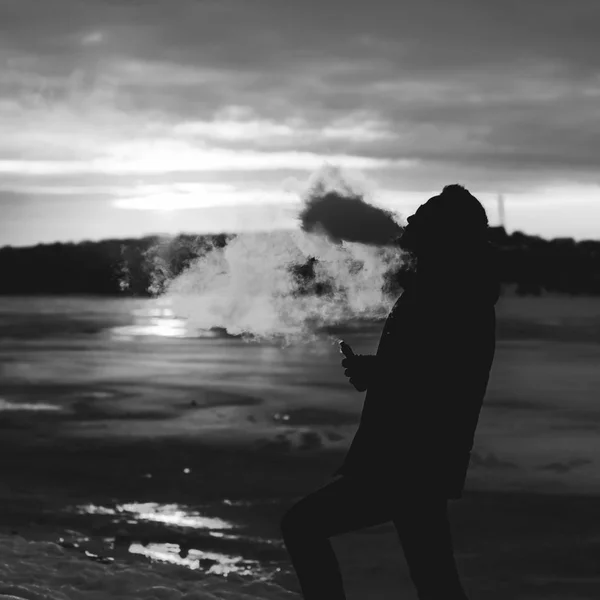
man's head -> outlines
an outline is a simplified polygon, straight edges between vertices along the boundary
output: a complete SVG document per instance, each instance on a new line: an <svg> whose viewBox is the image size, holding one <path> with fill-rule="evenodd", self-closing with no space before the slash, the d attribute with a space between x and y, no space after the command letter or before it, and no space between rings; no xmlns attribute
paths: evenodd
<svg viewBox="0 0 600 600"><path fill-rule="evenodd" d="M419 256L426 254L433 255L441 253L446 253L453 247L469 246L486 239L488 224L486 212L481 203L462 186L457 184L444 186L442 193L431 198L418 208L416 212L407 219L408 223L401 236L399 242L400 247Z"/></svg>

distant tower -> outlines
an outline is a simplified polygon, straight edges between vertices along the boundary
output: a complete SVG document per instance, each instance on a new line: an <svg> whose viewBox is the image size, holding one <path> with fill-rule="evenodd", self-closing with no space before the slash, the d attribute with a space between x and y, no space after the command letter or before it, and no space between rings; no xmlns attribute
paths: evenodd
<svg viewBox="0 0 600 600"><path fill-rule="evenodd" d="M505 215L504 202L504 198L502 194L498 194L498 209L499 225L505 229L506 229Z"/></svg>

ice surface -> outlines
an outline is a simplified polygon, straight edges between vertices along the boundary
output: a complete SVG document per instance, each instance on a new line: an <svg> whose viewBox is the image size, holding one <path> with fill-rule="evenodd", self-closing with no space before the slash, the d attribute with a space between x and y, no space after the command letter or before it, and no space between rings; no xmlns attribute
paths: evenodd
<svg viewBox="0 0 600 600"><path fill-rule="evenodd" d="M0 600L102 600L106 599L181 600L286 600L299 599L298 595L270 582L258 581L232 574L226 577L213 576L174 565L147 562L140 560L133 563L116 561L107 565L91 560L51 542L31 542L21 537L0 535Z"/></svg>

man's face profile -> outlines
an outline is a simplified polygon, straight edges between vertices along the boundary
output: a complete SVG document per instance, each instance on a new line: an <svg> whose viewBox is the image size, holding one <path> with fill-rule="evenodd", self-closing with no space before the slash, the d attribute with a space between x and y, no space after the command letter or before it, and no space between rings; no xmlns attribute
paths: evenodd
<svg viewBox="0 0 600 600"><path fill-rule="evenodd" d="M424 231L431 216L427 213L431 213L426 204L422 204L415 213L407 218L407 224L400 237L399 244L400 248L406 251L414 254L418 254L424 238Z"/></svg>
<svg viewBox="0 0 600 600"><path fill-rule="evenodd" d="M437 254L454 241L449 215L439 204L439 197L433 197L417 209L415 213L407 218L407 225L404 229L399 239L398 244L400 248L417 256L427 253Z"/></svg>

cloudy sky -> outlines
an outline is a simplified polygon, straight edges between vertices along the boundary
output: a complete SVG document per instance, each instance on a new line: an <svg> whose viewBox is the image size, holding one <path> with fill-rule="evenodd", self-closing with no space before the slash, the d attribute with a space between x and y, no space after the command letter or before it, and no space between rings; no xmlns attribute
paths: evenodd
<svg viewBox="0 0 600 600"><path fill-rule="evenodd" d="M367 185L375 202L406 215L448 183L462 183L485 204L492 224L498 223L497 195L504 194L508 229L549 236L600 238L600 3L596 0L462 0L450 3L443 0L301 0L0 0L0 245L105 238L163 232L236 230L293 225L299 206L299 192L313 173L327 163L340 166Z"/></svg>

